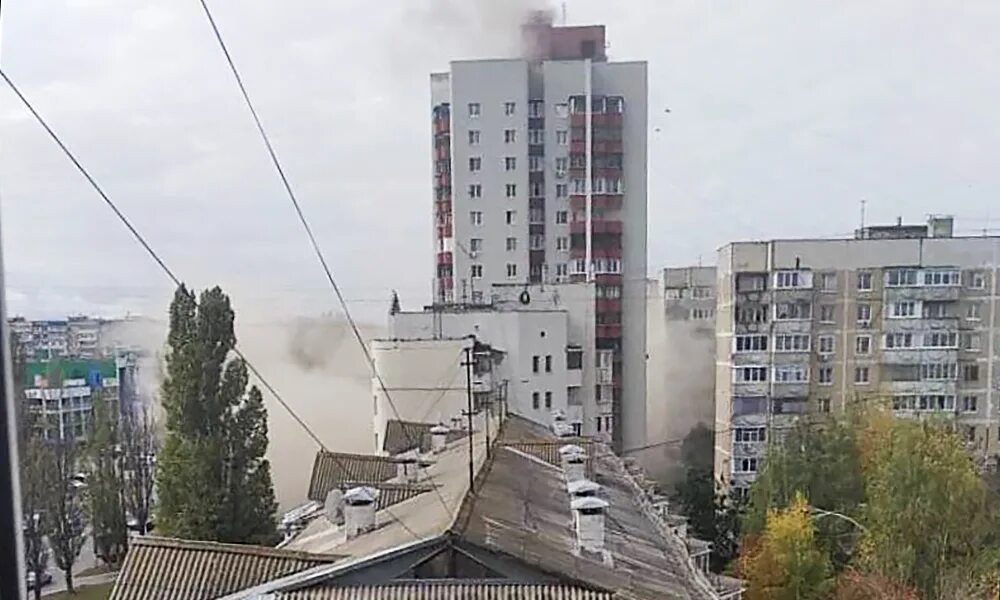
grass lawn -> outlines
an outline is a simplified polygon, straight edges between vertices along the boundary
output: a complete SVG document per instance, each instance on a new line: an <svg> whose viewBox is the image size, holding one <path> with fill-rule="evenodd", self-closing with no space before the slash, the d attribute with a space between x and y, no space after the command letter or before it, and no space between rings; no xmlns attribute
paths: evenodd
<svg viewBox="0 0 1000 600"><path fill-rule="evenodd" d="M76 594L70 594L67 592L61 592L43 596L44 600L106 600L109 596L113 586L113 582L108 583L81 587L77 588Z"/></svg>

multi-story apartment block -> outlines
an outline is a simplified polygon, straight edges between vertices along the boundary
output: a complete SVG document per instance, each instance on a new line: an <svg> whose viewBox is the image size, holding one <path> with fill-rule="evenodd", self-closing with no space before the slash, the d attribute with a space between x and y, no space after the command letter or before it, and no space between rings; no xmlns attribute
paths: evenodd
<svg viewBox="0 0 1000 600"><path fill-rule="evenodd" d="M662 481L672 481L681 475L681 440L699 423L711 429L714 419L716 274L715 267L664 268L660 279L650 279L648 288L647 345L648 359L647 380L647 450L640 457L647 472Z"/></svg>
<svg viewBox="0 0 1000 600"><path fill-rule="evenodd" d="M583 281L595 284L597 348L613 352L614 441L617 448L642 445L645 437L645 342L647 77L645 62L608 62L604 26L554 27L549 19L537 18L525 25L523 57L451 62L450 71L431 75L434 176L434 300L438 303L481 303L494 283L532 284Z"/></svg>
<svg viewBox="0 0 1000 600"><path fill-rule="evenodd" d="M801 414L843 411L855 403L880 402L902 416L951 418L976 456L985 461L1000 451L996 361L998 316L997 264L1000 257L1000 237L953 237L951 218L932 218L928 226L869 227L858 231L855 239L783 240L732 243L719 250L716 328L716 475L744 491L763 464L766 445Z"/></svg>
<svg viewBox="0 0 1000 600"><path fill-rule="evenodd" d="M27 320L22 317L16 317L9 320L10 329L20 345L25 356L36 359L45 360L69 357L84 358L95 358L101 355L100 340L101 329L104 324L103 320L82 316L77 316L62 320Z"/></svg>

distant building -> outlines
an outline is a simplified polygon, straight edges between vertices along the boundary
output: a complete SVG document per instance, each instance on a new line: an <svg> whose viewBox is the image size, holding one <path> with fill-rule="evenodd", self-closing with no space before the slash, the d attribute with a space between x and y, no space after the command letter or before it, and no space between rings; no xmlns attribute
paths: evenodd
<svg viewBox="0 0 1000 600"><path fill-rule="evenodd" d="M101 400L118 407L121 403L118 367L114 359L89 360L56 359L48 361L31 361L24 366L24 388L25 405L37 418L35 422L36 431L47 439L83 439L87 437L93 417L94 406Z"/></svg>
<svg viewBox="0 0 1000 600"><path fill-rule="evenodd" d="M951 218L932 218L926 226L869 227L858 231L854 239L795 239L731 243L719 250L716 314L716 474L743 493L763 466L765 447L801 414L839 412L859 403L880 402L901 416L946 418L953 422L980 463L994 462L1000 448L997 354L999 322L997 277L1000 237L953 237Z"/></svg>
<svg viewBox="0 0 1000 600"><path fill-rule="evenodd" d="M648 290L647 321L647 450L636 454L651 475L662 481L672 481L681 475L681 440L699 423L710 429L714 422L715 396L715 351L716 271L714 267L665 268L659 279L650 280Z"/></svg>
<svg viewBox="0 0 1000 600"><path fill-rule="evenodd" d="M612 437L618 450L645 444L645 302L647 203L647 63L608 61L604 26L555 27L549 18L541 15L524 25L522 57L452 61L448 72L430 75L434 178L433 227L434 304L484 303L493 284L549 284L581 281L591 283L597 300L594 319L597 347L612 352Z"/></svg>
<svg viewBox="0 0 1000 600"><path fill-rule="evenodd" d="M68 357L84 359L98 358L104 354L101 344L101 329L107 322L100 319L83 316L78 316L60 320L27 320L21 316L8 319L10 331L20 345L25 356L30 359L41 360L59 359Z"/></svg>

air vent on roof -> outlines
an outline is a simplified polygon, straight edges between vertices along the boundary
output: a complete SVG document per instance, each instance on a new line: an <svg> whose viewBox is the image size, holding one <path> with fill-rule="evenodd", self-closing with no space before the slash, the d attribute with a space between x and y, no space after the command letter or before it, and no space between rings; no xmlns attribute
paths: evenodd
<svg viewBox="0 0 1000 600"><path fill-rule="evenodd" d="M349 490L343 495L344 505L344 524L348 540L375 528L376 502L379 494L378 490L368 487L357 487Z"/></svg>
<svg viewBox="0 0 1000 600"><path fill-rule="evenodd" d="M440 424L430 428L431 440L431 449L433 453L439 453L445 448L447 441L447 437L451 430L445 425Z"/></svg>

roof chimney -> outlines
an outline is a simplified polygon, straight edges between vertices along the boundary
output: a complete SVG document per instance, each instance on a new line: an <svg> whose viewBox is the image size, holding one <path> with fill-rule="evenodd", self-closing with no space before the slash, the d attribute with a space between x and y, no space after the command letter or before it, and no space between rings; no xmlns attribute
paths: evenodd
<svg viewBox="0 0 1000 600"><path fill-rule="evenodd" d="M605 541L605 511L609 505L607 501L594 497L585 497L571 501L571 508L574 514L574 522L577 538L577 549L597 553L603 553Z"/></svg>
<svg viewBox="0 0 1000 600"><path fill-rule="evenodd" d="M430 428L431 440L431 451L436 454L444 450L447 442L447 436L451 431L447 426L440 424Z"/></svg>
<svg viewBox="0 0 1000 600"><path fill-rule="evenodd" d="M357 487L349 490L343 495L344 505L344 522L347 538L352 539L375 528L376 503L378 496L378 490L368 487Z"/></svg>
<svg viewBox="0 0 1000 600"><path fill-rule="evenodd" d="M407 456L399 459L397 463L397 478L400 482L407 483L413 483L417 482L419 475L419 468L418 459L413 456Z"/></svg>
<svg viewBox="0 0 1000 600"><path fill-rule="evenodd" d="M343 510L344 506L343 497L343 492L339 489L335 488L327 494L324 504L324 515L331 523L338 524L343 521Z"/></svg>
<svg viewBox="0 0 1000 600"><path fill-rule="evenodd" d="M567 488L572 500L587 497L596 497L596 495L601 486L593 481L584 478L567 483Z"/></svg>
<svg viewBox="0 0 1000 600"><path fill-rule="evenodd" d="M569 444L561 447L559 451L565 478L568 483L585 479L586 455L583 449L579 446Z"/></svg>

